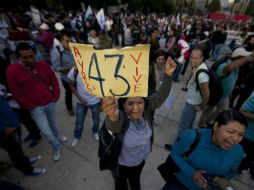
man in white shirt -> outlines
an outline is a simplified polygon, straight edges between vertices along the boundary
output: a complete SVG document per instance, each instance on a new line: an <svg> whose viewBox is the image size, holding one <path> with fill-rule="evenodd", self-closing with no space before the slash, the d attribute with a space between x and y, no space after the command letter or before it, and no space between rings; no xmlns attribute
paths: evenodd
<svg viewBox="0 0 254 190"><path fill-rule="evenodd" d="M83 83L81 78L78 73L77 68L73 67L68 74L68 78L70 79L70 86L74 94L77 98L79 101L77 102L76 111L76 119L74 133L74 137L71 145L74 147L78 144L79 140L81 137L84 126L84 122L88 109L91 109L92 115L93 125L92 129L95 140L99 140L98 134L99 130L100 114L100 98L91 95L87 90L84 84Z"/></svg>

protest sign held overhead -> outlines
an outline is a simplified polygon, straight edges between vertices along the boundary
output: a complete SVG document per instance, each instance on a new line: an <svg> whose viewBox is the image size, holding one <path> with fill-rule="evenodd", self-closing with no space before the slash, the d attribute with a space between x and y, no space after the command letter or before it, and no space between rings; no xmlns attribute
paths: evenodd
<svg viewBox="0 0 254 190"><path fill-rule="evenodd" d="M148 90L148 81L149 61L149 57L150 45L138 45L134 47L129 47L121 49L115 49L95 50L92 45L86 45L82 44L70 43L71 50L75 60L78 70L83 82L89 93L98 97L114 96L117 97L130 97L139 96L146 97Z"/></svg>

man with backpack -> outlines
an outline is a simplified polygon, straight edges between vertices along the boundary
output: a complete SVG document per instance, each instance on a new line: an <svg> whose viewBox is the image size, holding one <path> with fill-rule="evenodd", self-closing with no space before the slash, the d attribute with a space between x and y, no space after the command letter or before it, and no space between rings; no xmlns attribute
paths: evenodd
<svg viewBox="0 0 254 190"><path fill-rule="evenodd" d="M215 121L214 120L219 113L228 108L229 104L229 96L232 92L235 86L238 76L238 68L251 61L254 61L254 54L251 52L246 51L244 48L238 48L233 51L231 58L226 61L221 63L218 67L216 71L217 74L221 79L223 94L218 104L214 106L209 106L204 110L203 111L199 121L199 127L206 127L206 122L211 123L209 122Z"/></svg>
<svg viewBox="0 0 254 190"><path fill-rule="evenodd" d="M74 66L75 62L75 61L72 54L70 50L69 43L72 37L70 33L64 32L63 32L61 36L60 42L61 42L59 46L54 47L54 48L51 52L51 61L54 71L59 72L61 76L61 80L64 88L65 90L65 104L68 111L69 115L74 116L75 114L73 109L72 98L72 90L70 89L69 82L67 75L70 69Z"/></svg>
<svg viewBox="0 0 254 190"><path fill-rule="evenodd" d="M73 137L74 135L71 145L73 147L75 147L78 143L82 135L83 130L84 126L84 122L88 109L90 109L92 113L93 126L92 129L93 134L96 141L100 140L99 139L98 132L99 134L100 113L100 98L94 96L90 94L83 83L81 78L78 73L77 67L73 67L68 74L68 76L70 80L70 87L74 94L77 98L78 100L76 110L76 119L74 132Z"/></svg>

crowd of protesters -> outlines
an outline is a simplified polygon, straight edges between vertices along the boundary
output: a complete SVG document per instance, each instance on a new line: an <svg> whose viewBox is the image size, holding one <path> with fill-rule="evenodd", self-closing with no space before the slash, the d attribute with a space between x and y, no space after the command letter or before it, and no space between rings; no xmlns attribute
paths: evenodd
<svg viewBox="0 0 254 190"><path fill-rule="evenodd" d="M173 184L167 183L164 189L201 189L207 186L207 181L203 176L204 164L212 164L220 161L222 155L228 158L235 153L235 162L227 160L223 162L226 166L220 171L207 169L217 182L220 176L230 180L234 175L245 174L251 175L250 179L254 180L254 154L251 148L254 144L254 105L252 93L254 89L254 52L254 26L249 23L237 23L229 21L213 21L204 17L187 15L181 18L173 16L161 16L154 13L149 15L128 13L124 11L106 16L105 25L102 29L93 14L87 15L80 11L56 12L40 11L42 24L34 24L31 11L20 8L11 10L0 9L0 147L7 151L14 166L23 173L30 176L44 175L46 168L35 168L31 165L42 157L39 155L29 159L24 154L21 147L21 141L30 141L29 147L33 147L40 143L41 138L45 138L52 147L52 155L53 161L58 161L61 156L62 143L66 142L68 138L58 133L58 124L55 105L60 96L60 88L56 73L60 75L60 79L65 92L64 97L66 109L70 117L76 117L71 146L76 147L82 135L85 117L89 107L92 111L93 129L94 140L98 141L101 101L107 115L106 119L107 125L117 131L127 138L131 138L130 134L135 133L136 137L131 145L125 139L122 139L123 150L118 159L118 165L122 173L114 176L116 189L127 189L127 179L132 189L140 189L139 178L152 142L152 125L159 125L154 116L155 110L163 101L154 105L145 106L146 99L136 99L132 101L128 98L121 102L124 107L120 115L114 99L100 99L89 94L84 85L75 67L75 62L70 50L69 43L93 44L96 49L107 49L131 46L138 44L150 44L148 93L150 98L148 102L156 99L162 88L166 88L164 83L178 83L185 74L190 76L183 89L186 93L186 102L179 121L178 132L173 145L165 144L166 148L172 150L172 157L182 170L177 176ZM187 162L180 154L191 145L194 132L185 133L195 127L193 123L198 112L202 112L197 128L214 128L201 132L203 136L211 137L210 142L203 138L197 151L201 149L200 154L208 155L209 150L218 147L214 153L218 156L213 163L202 160L203 166L196 163L201 160L196 158L197 152L191 156ZM211 106L207 104L212 91L209 91L209 75L202 73L196 78L197 71L201 69L209 70L210 64L218 61L224 58L217 70L217 75L221 77L223 90L223 95L218 104ZM29 134L25 139L21 139L21 122L26 128ZM118 122L124 121L130 126L123 132L114 127L121 127ZM142 158L131 159L134 150L129 147L140 149L138 153ZM140 146L135 143L145 139L146 154ZM134 117L130 109L137 109L140 113L139 118ZM229 41L229 31L235 31L238 35ZM204 154L202 147L206 142L210 147ZM166 67L169 55L172 60L170 69ZM78 99L77 106L73 105L73 93ZM149 116L142 116L150 106L154 106L149 111ZM150 133L142 137L142 130ZM8 184L0 181L0 187ZM137 174L135 179L131 178L132 174ZM170 85L167 92L165 97L169 95ZM232 150L224 154L228 149ZM2 162L0 166L5 166Z"/></svg>

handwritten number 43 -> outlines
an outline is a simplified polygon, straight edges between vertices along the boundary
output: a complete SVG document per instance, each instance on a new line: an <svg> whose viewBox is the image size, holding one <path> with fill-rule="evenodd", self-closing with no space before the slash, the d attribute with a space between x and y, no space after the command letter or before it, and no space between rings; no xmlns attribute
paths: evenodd
<svg viewBox="0 0 254 190"><path fill-rule="evenodd" d="M103 87L103 83L105 80L105 78L102 78L99 67L98 62L97 56L96 53L93 53L91 59L89 66L89 78L95 80L99 82L100 86L101 93L104 98L105 96ZM118 54L114 54L116 55L104 55L105 58L118 58L118 60L115 68L114 77L123 81L127 85L126 89L123 93L119 94L116 93L111 90L113 89L110 89L110 92L112 96L126 96L130 91L130 85L126 78L122 77L124 76L119 75L119 71L121 67L123 61L123 57L125 56ZM94 61L96 69L97 75L98 76L92 76L91 74L92 68L92 64Z"/></svg>

